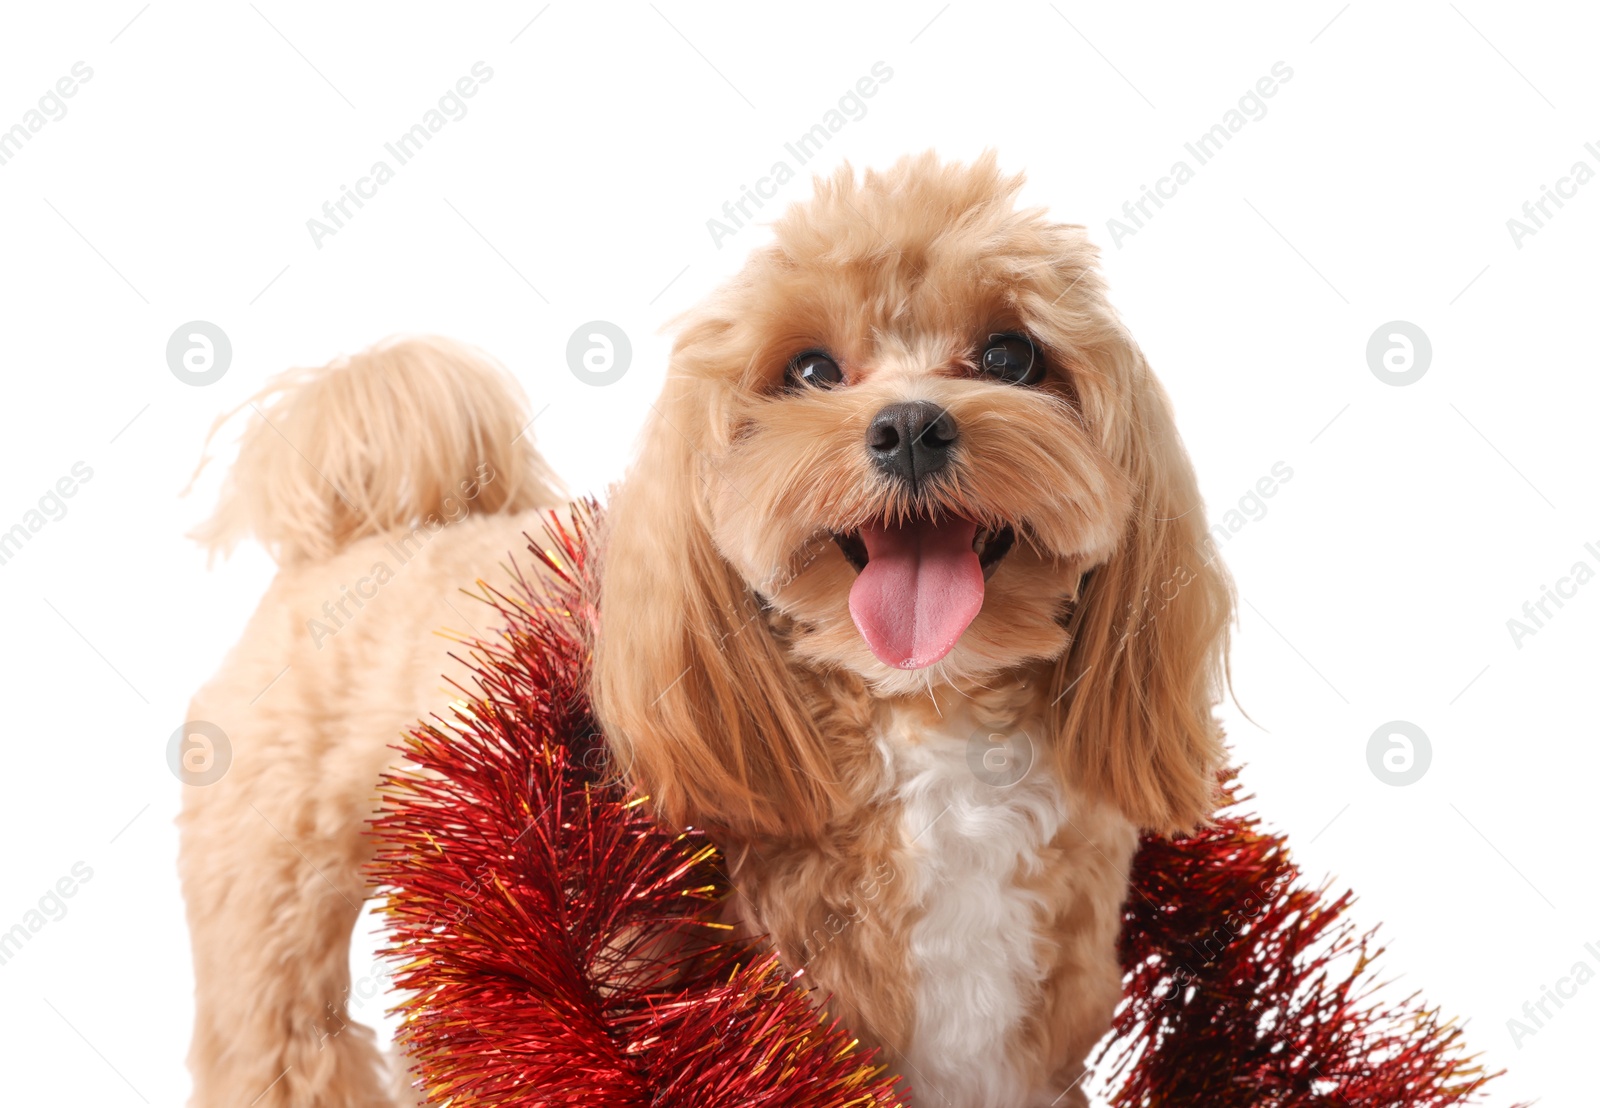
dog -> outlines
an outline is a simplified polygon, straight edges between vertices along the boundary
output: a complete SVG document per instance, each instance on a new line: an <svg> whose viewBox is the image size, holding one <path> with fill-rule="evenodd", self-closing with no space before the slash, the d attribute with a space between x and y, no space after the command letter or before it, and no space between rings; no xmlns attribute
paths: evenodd
<svg viewBox="0 0 1600 1108"><path fill-rule="evenodd" d="M1214 807L1225 751L1213 711L1221 694L1233 599L1166 396L1111 306L1085 230L1015 205L1022 178L1001 173L992 155L955 165L926 154L862 176L845 167L779 219L737 278L679 322L667 380L630 471L611 497L599 535L592 698L622 775L671 825L704 827L724 850L734 884L729 918L772 945L823 1005L903 1075L917 1108L1038 1108L1083 1105L1089 1055L1109 1027L1121 991L1116 939L1139 833L1177 833L1203 824ZM438 340L405 340L273 386L258 410L204 542L218 550L252 534L276 553L282 569L239 645L190 710L228 732L234 764L220 782L186 788L181 860L195 951L198 1020L191 1055L196 1105L389 1105L397 1086L366 1029L347 1023L347 946L372 848L362 834L398 732L446 703L463 672L433 628L471 623L449 600L522 545L564 496L522 431L526 412L503 373L480 353Z"/></svg>

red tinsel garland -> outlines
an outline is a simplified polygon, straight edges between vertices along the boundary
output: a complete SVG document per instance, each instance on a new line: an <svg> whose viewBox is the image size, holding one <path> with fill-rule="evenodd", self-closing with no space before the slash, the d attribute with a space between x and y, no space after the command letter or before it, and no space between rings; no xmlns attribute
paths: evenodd
<svg viewBox="0 0 1600 1108"><path fill-rule="evenodd" d="M401 1038L429 1100L457 1108L549 1108L602 1105L665 1108L899 1108L896 1079L841 1027L817 1014L800 979L757 948L728 941L712 909L729 888L716 851L700 833L663 830L645 806L604 781L605 747L586 698L585 534L582 511L577 534L556 527L531 549L548 570L505 593L483 588L506 625L499 640L469 643L479 687L464 692L451 718L416 728L404 749L414 768L388 778L373 875L385 887L397 983L403 990ZM1101 1057L1117 1081L1114 1108L1433 1108L1474 1103L1488 1076L1464 1054L1459 1031L1411 998L1385 1006L1372 993L1369 961L1379 952L1342 917L1352 899L1302 887L1284 841L1229 808L1210 829L1179 840L1147 839L1136 859L1122 938L1126 996Z"/></svg>
<svg viewBox="0 0 1600 1108"><path fill-rule="evenodd" d="M414 730L404 751L416 768L388 779L389 798L375 828L380 844L374 873L386 888L398 986L414 993L403 1005L402 1039L429 1099L461 1108L603 1105L667 1108L895 1108L892 1079L842 1029L819 1019L803 988L760 950L723 941L709 909L728 889L716 852L699 832L673 833L655 823L648 808L601 781L605 750L587 704L580 580L585 560L581 537L556 531L551 549L535 551L552 573L537 585L520 576L512 595L484 591L507 625L501 641L471 643L480 688L464 692L452 719Z"/></svg>
<svg viewBox="0 0 1600 1108"><path fill-rule="evenodd" d="M1117 1108L1431 1108L1479 1103L1477 1094L1492 1077L1463 1052L1461 1031L1413 996L1384 1003L1370 969L1383 950L1344 917L1354 895L1303 886L1283 836L1262 831L1256 818L1233 811L1241 799L1231 793L1229 806L1206 831L1171 841L1146 836L1136 857L1121 939L1125 997L1101 1057L1113 1059L1113 1074L1123 1079L1111 1102Z"/></svg>

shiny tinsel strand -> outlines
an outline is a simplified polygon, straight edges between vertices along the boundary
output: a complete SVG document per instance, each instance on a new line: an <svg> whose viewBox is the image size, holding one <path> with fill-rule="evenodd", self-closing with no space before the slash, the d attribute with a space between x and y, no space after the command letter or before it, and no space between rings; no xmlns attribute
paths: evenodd
<svg viewBox="0 0 1600 1108"><path fill-rule="evenodd" d="M699 832L670 833L608 778L603 745L585 698L584 536L591 516L581 510L574 532L553 525L536 553L546 570L503 593L483 590L506 626L499 640L468 643L479 687L464 689L451 717L415 729L404 746L409 767L387 779L374 875L385 889L397 986L411 993L402 1006L402 1039L430 1101L453 1108L646 1108L897 1108L893 1078L841 1028L818 1013L804 989L773 957L747 944L728 942L714 910L728 888L717 853Z"/></svg>
<svg viewBox="0 0 1600 1108"><path fill-rule="evenodd" d="M904 1108L903 1086L841 1027L817 1013L800 981L761 949L729 940L715 909L729 890L719 855L701 833L666 831L611 779L604 742L587 703L589 538L596 512L589 504L530 547L543 567L504 592L481 588L505 627L498 638L463 643L478 676L449 716L415 729L403 748L410 766L388 779L373 875L384 889L402 1002L402 1037L419 1083L434 1104L464 1108ZM1414 997L1391 1001L1374 983L1375 938L1344 918L1353 897L1305 886L1283 840L1240 812L1230 783L1230 807L1201 833L1173 840L1146 838L1135 861L1121 941L1126 994L1097 1065L1109 1073L1113 1108L1447 1108L1480 1104L1487 1075L1465 1051L1460 1029Z"/></svg>

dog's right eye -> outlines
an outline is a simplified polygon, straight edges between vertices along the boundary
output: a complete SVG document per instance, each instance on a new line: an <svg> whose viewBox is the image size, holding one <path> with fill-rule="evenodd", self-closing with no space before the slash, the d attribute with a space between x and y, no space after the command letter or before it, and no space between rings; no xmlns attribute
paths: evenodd
<svg viewBox="0 0 1600 1108"><path fill-rule="evenodd" d="M1032 339L1023 334L992 334L982 353L981 368L986 375L1010 384L1021 385L1035 385L1043 375L1043 366Z"/></svg>
<svg viewBox="0 0 1600 1108"><path fill-rule="evenodd" d="M843 383L843 374L837 363L830 356L818 351L808 351L795 356L790 362L787 375L790 386L801 385L818 388L831 388Z"/></svg>

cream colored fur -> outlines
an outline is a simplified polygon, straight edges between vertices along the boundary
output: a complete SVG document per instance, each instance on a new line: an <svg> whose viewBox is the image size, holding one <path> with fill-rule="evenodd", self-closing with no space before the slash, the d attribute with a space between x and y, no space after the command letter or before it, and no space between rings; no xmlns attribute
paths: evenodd
<svg viewBox="0 0 1600 1108"><path fill-rule="evenodd" d="M195 696L187 717L221 726L231 745L232 766L212 785L184 787L180 864L193 945L197 1016L190 1056L194 1108L374 1108L392 1106L390 1065L347 1009L349 939L367 889L362 871L373 850L362 830L377 805L377 787L403 731L459 696L447 682L468 680L449 635L485 631L484 607L461 593L479 579L503 580L497 568L541 529L539 506L561 501L520 430L527 420L516 388L480 354L440 339L394 343L274 387L254 418L219 514L202 536L221 545L254 532L278 550L282 568L219 673Z"/></svg>
<svg viewBox="0 0 1600 1108"><path fill-rule="evenodd" d="M981 1108L1079 1108L1083 1101L1081 1056L1042 1073L1024 1043L1026 1023L1041 1006L1054 959L1039 938L1053 933L1053 914L1082 914L1086 924L1055 939L1074 948L1072 961L1098 970L1073 976L1074 1005L1107 1019L1120 993L1114 958L1125 879L1138 837L1132 825L1114 811L1070 792L1049 772L1033 772L1034 740L1024 729L1003 735L980 723L964 702L931 727L921 715L890 711L877 741L890 768L890 788L900 808L905 878L910 896L920 911L907 936L912 975L916 979L914 1033L904 1053L905 1072L925 1103ZM1062 851L1057 874L1074 877L1067 890L1039 886L1047 849L1053 844ZM974 734L983 735L1003 757L979 774L972 767Z"/></svg>

